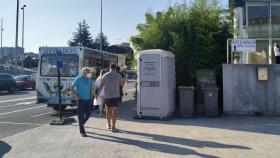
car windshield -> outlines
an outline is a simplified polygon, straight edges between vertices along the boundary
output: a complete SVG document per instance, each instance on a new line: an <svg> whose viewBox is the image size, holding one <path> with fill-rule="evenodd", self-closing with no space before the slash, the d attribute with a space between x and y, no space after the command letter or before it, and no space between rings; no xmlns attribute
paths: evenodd
<svg viewBox="0 0 280 158"><path fill-rule="evenodd" d="M132 80L137 80L137 73L133 72L127 72L127 79Z"/></svg>
<svg viewBox="0 0 280 158"><path fill-rule="evenodd" d="M21 80L25 80L26 76L16 76L13 78L17 81Z"/></svg>
<svg viewBox="0 0 280 158"><path fill-rule="evenodd" d="M61 77L74 77L78 75L78 70L79 60L78 55L72 54L66 54L62 56L63 63L63 67L64 68L60 69L60 73ZM40 72L41 76L46 76L53 77L57 76L57 69L56 65L57 59L55 54L46 54L42 56L41 61L41 68Z"/></svg>
<svg viewBox="0 0 280 158"><path fill-rule="evenodd" d="M0 74L0 79L12 79L12 76L4 74Z"/></svg>

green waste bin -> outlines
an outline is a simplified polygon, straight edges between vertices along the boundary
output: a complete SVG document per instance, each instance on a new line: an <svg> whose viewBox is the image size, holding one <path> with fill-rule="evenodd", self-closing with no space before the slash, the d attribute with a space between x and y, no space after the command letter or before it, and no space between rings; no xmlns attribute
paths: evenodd
<svg viewBox="0 0 280 158"><path fill-rule="evenodd" d="M195 115L194 97L195 88L193 87L180 87L178 88L179 92L179 108L180 116L183 117L193 118Z"/></svg>

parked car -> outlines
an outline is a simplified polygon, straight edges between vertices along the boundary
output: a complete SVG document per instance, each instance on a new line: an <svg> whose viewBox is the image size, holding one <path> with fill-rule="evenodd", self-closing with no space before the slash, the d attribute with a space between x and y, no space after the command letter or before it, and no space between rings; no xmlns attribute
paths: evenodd
<svg viewBox="0 0 280 158"><path fill-rule="evenodd" d="M22 90L24 90L28 88L32 88L34 90L36 86L36 82L31 75L18 75L20 76L15 76L14 78L16 82L16 88Z"/></svg>
<svg viewBox="0 0 280 158"><path fill-rule="evenodd" d="M129 82L137 82L137 80L138 76L136 71L132 70L127 70L125 71L126 77L126 81Z"/></svg>
<svg viewBox="0 0 280 158"><path fill-rule="evenodd" d="M16 88L16 82L13 77L14 76L9 75L11 74L4 73L0 73L0 91L9 91L11 93L15 92Z"/></svg>

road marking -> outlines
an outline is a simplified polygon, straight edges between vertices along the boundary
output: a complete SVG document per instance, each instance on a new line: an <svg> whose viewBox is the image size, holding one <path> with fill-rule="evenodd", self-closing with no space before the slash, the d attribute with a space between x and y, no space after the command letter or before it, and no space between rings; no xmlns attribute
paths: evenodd
<svg viewBox="0 0 280 158"><path fill-rule="evenodd" d="M37 102L35 101L31 101L33 102L25 102L12 105L2 106L0 106L0 108L12 107L22 105L29 105Z"/></svg>
<svg viewBox="0 0 280 158"><path fill-rule="evenodd" d="M126 92L135 92L137 90L135 89L130 89L126 90Z"/></svg>
<svg viewBox="0 0 280 158"><path fill-rule="evenodd" d="M30 108L19 110L8 112L4 113L0 113L0 117L1 116L14 113L25 111L30 110L36 109L44 107L47 107L45 105L43 106L41 106Z"/></svg>
<svg viewBox="0 0 280 158"><path fill-rule="evenodd" d="M20 133L18 133L14 135L3 138L2 140L4 140L4 141L9 139L10 138L17 137L15 136L22 135L23 134L32 132L33 130L42 128L47 126L49 124L42 124L44 125L34 128L30 129Z"/></svg>
<svg viewBox="0 0 280 158"><path fill-rule="evenodd" d="M16 99L6 100L0 101L0 103L13 102L17 101L28 100L38 98L36 97L25 97L27 98L22 98Z"/></svg>
<svg viewBox="0 0 280 158"><path fill-rule="evenodd" d="M45 115L53 113L56 113L52 111L50 112L44 113L36 115L31 116L31 118L32 118Z"/></svg>
<svg viewBox="0 0 280 158"><path fill-rule="evenodd" d="M41 124L27 123L22 123L8 122L0 122L0 124L7 124L20 125L28 125L41 126L46 124Z"/></svg>

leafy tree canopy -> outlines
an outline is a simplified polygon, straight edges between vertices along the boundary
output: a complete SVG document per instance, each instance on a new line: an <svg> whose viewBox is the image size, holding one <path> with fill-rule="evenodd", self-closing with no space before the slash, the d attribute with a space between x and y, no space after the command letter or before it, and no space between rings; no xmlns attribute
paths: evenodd
<svg viewBox="0 0 280 158"><path fill-rule="evenodd" d="M171 51L175 54L176 60L176 69L177 85L194 85L195 77L195 69L215 69L219 74L222 63L226 61L226 40L231 37L231 22L228 17L221 12L222 9L219 4L219 0L196 0L193 4L189 6L185 4L176 4L165 11L158 12L155 14L151 12L147 12L145 16L146 20L145 23L137 25L137 29L139 34L131 37L131 41L136 50L155 49L161 49Z"/></svg>
<svg viewBox="0 0 280 158"><path fill-rule="evenodd" d="M132 66L134 63L134 52L132 48L130 47L125 46L121 44L119 45L113 45L109 46L109 47L108 51L112 53L123 54L125 55L126 59L126 65L128 66Z"/></svg>

